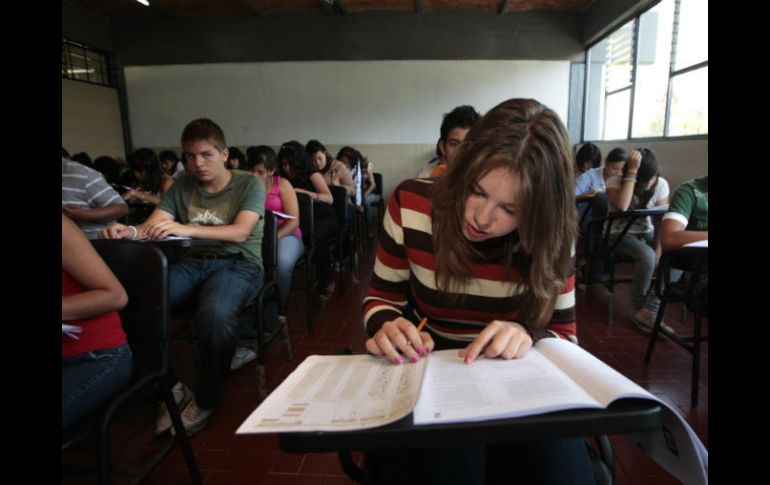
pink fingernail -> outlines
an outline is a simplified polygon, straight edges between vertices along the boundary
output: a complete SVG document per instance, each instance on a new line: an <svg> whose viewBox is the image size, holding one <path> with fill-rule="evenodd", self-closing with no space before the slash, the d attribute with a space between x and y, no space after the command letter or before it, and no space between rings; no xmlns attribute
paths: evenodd
<svg viewBox="0 0 770 485"><path fill-rule="evenodd" d="M473 360L470 356L466 356L464 360L464 363L467 364L471 364Z"/></svg>
<svg viewBox="0 0 770 485"><path fill-rule="evenodd" d="M412 363L417 363L419 361L419 357L415 355L416 356L412 356L410 359Z"/></svg>
<svg viewBox="0 0 770 485"><path fill-rule="evenodd" d="M403 359L399 356L394 360L395 363L399 365L403 363Z"/></svg>

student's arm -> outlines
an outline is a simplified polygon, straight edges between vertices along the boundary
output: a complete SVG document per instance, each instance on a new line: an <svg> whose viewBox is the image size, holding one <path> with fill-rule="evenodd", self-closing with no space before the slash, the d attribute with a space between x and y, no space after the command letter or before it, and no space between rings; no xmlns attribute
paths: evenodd
<svg viewBox="0 0 770 485"><path fill-rule="evenodd" d="M225 225L211 226L185 225L172 220L164 220L148 224L144 224L140 234L151 240L163 239L170 236L189 237L197 239L220 240L218 241L241 243L246 241L252 230L258 222L260 217L259 213L249 210L241 210L237 214L233 223Z"/></svg>
<svg viewBox="0 0 770 485"><path fill-rule="evenodd" d="M123 287L98 254L91 243L73 222L62 214L62 269L87 290L79 294L62 297L62 321L68 321L87 318L122 309L128 303L128 297Z"/></svg>
<svg viewBox="0 0 770 485"><path fill-rule="evenodd" d="M635 179L642 159L642 154L637 150L633 150L629 156L626 163L627 170L622 180L620 189L607 187L607 196L612 205L623 211L627 211L633 198L633 194L636 183Z"/></svg>
<svg viewBox="0 0 770 485"><path fill-rule="evenodd" d="M119 219L125 216L128 212L128 206L123 202L118 204L111 204L101 207L88 209L84 209L74 205L65 205L61 210L70 218L79 221L95 221L99 222Z"/></svg>
<svg viewBox="0 0 770 485"><path fill-rule="evenodd" d="M434 342L427 332L417 332L415 325L403 317L402 305L406 305L409 282L409 264L403 242L403 229L401 225L399 200L401 195L397 189L390 199L383 223L383 231L379 244L369 291L363 301L364 325L370 338L365 343L367 351L373 355L384 356L393 362L399 364L403 362L401 355L410 360L418 359L418 355L426 356L434 348Z"/></svg>
<svg viewBox="0 0 770 485"><path fill-rule="evenodd" d="M295 229L299 226L299 209L297 195L290 183L284 178L280 178L280 188L281 212L295 217L295 219L287 219L279 228L277 232L277 238L280 239L288 235L292 234Z"/></svg>
<svg viewBox="0 0 770 485"><path fill-rule="evenodd" d="M297 187L294 191L299 192L306 193L313 199L329 203L333 203L333 197L323 177L320 173L316 172L310 176L310 180L315 189L315 192L308 191Z"/></svg>
<svg viewBox="0 0 770 485"><path fill-rule="evenodd" d="M363 195L364 198L375 190L376 186L376 183L371 170L367 170L366 173L366 177L369 182L369 184L368 188Z"/></svg>
<svg viewBox="0 0 770 485"><path fill-rule="evenodd" d="M155 223L167 220L173 221L174 216L162 209L156 208L145 221L143 224L136 226L131 226L118 223L111 224L102 230L98 236L102 239L146 239L145 231L148 226Z"/></svg>
<svg viewBox="0 0 770 485"><path fill-rule="evenodd" d="M685 224L678 220L674 219L664 219L661 224L660 229L660 242L663 251L669 251L679 249L685 245L691 243L706 240L708 239L708 231L687 231Z"/></svg>

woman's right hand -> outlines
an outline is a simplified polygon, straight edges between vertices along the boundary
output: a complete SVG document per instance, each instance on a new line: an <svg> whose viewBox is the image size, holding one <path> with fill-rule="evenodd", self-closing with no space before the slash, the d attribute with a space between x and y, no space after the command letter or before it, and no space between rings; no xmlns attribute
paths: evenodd
<svg viewBox="0 0 770 485"><path fill-rule="evenodd" d="M399 364L404 363L401 354L412 362L419 362L419 356L427 356L434 347L434 343L429 333L425 332L417 332L416 325L401 316L394 320L385 322L372 338L368 339L365 344L367 351L375 356L384 356L394 363Z"/></svg>
<svg viewBox="0 0 770 485"><path fill-rule="evenodd" d="M631 171L636 173L641 164L642 158L642 153L638 150L633 150L629 155L626 164L627 172Z"/></svg>
<svg viewBox="0 0 770 485"><path fill-rule="evenodd" d="M133 227L118 223L114 223L101 230L99 234L100 239L132 239L136 236L137 230Z"/></svg>

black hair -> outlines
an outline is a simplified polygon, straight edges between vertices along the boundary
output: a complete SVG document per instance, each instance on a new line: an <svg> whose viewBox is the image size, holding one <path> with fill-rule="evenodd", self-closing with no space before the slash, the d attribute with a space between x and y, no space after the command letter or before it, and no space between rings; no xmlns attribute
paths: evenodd
<svg viewBox="0 0 770 485"><path fill-rule="evenodd" d="M176 162L180 160L179 159L174 151L168 150L160 151L159 158L161 161L172 160Z"/></svg>
<svg viewBox="0 0 770 485"><path fill-rule="evenodd" d="M93 162L93 168L103 174L107 182L111 184L118 184L120 177L120 165L114 158L107 156L99 156Z"/></svg>
<svg viewBox="0 0 770 485"><path fill-rule="evenodd" d="M352 147L348 146L344 146L339 150L337 154L336 159L341 161L345 163L351 169L355 167L356 163L362 162L362 157L359 151Z"/></svg>
<svg viewBox="0 0 770 485"><path fill-rule="evenodd" d="M88 167L92 167L92 161L89 155L85 152L78 152L71 156L71 160L82 164Z"/></svg>
<svg viewBox="0 0 770 485"><path fill-rule="evenodd" d="M636 148L642 155L642 160L636 174L636 183L634 187L633 197L629 209L642 209L646 207L655 190L655 185L648 190L647 186L654 177L659 176L659 164L655 152L649 148L644 147L640 148ZM628 170L628 163L623 170L624 177Z"/></svg>
<svg viewBox="0 0 770 485"><path fill-rule="evenodd" d="M606 158L606 163L613 163L617 162L626 161L628 157L627 152L622 148L617 147L611 150L608 154Z"/></svg>
<svg viewBox="0 0 770 485"><path fill-rule="evenodd" d="M70 159L70 155L68 151L63 147L62 148L62 158L69 159Z"/></svg>
<svg viewBox="0 0 770 485"><path fill-rule="evenodd" d="M600 149L594 143L585 143L578 151L576 155L576 167L580 170L586 162L590 161L592 168L600 167L602 158Z"/></svg>
<svg viewBox="0 0 770 485"><path fill-rule="evenodd" d="M241 150L236 147L228 147L228 155L227 160L229 169L229 161L233 159L238 159L238 169L243 169L243 166L246 160L246 157Z"/></svg>
<svg viewBox="0 0 770 485"><path fill-rule="evenodd" d="M128 165L132 172L145 172L146 176L145 180L141 181L134 179L132 186L140 189L151 194L160 194L162 183L162 169L160 161L156 153L151 148L140 148L128 156Z"/></svg>
<svg viewBox="0 0 770 485"><path fill-rule="evenodd" d="M289 180L300 180L308 178L313 170L310 161L310 155L302 144L295 140L292 140L281 145L277 158L280 165L279 167L280 175ZM292 175L290 176L283 171L283 162L288 162Z"/></svg>
<svg viewBox="0 0 770 485"><path fill-rule="evenodd" d="M253 171L258 165L264 165L268 171L275 170L277 167L277 156L275 152L271 147L264 145L254 147L254 146L248 148L246 152L246 160L243 167L244 170Z"/></svg>
<svg viewBox="0 0 770 485"><path fill-rule="evenodd" d="M444 115L440 129L440 137L439 141L445 141L450 131L455 128L466 128L470 129L482 116L470 105L460 105Z"/></svg>

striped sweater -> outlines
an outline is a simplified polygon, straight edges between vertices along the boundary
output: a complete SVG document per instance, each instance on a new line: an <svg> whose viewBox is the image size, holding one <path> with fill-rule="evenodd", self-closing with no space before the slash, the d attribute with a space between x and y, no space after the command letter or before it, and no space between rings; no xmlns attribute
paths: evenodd
<svg viewBox="0 0 770 485"><path fill-rule="evenodd" d="M415 314L403 316L413 321L428 317L427 330L446 339L462 342L470 341L492 320L518 321L516 317L521 301L522 286L518 284L517 263L521 264L526 256L519 251L513 256L514 266L507 276L503 269L504 250L500 239L484 241L476 245L483 255L483 260L476 262L473 269L474 278L465 283L461 289L462 299L437 290L434 277L435 257L432 241L432 207L429 198L430 180L413 179L405 181L395 189L390 199L384 221L384 228L379 245L370 288L363 302L364 324L369 335L373 335L384 323L403 315L408 302ZM576 332L575 314L574 272L569 277L557 300L553 314L545 329L534 331L527 322L520 322L529 329L534 341L540 338L556 336L573 340Z"/></svg>

